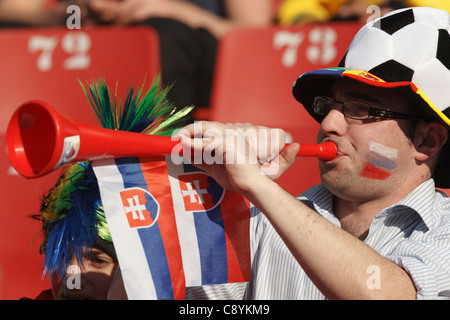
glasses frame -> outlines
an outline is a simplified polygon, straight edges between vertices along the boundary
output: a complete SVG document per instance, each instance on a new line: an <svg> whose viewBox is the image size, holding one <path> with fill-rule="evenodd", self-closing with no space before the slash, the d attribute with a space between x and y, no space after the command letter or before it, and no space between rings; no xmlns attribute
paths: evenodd
<svg viewBox="0 0 450 320"><path fill-rule="evenodd" d="M323 99L326 103L334 105L342 105L342 112L345 117L356 120L367 120L372 117L388 119L406 119L422 121L425 119L422 117L416 116L394 111L372 107L369 102L358 100L346 100L342 102L336 100L332 98L324 96L316 96L313 101L313 110L316 115L322 116L325 118L328 114L333 108L329 108L329 110L325 113L327 114L319 113L317 109L316 104L317 99ZM349 102L354 102L367 108L367 116L363 117L349 116L346 111L345 104Z"/></svg>

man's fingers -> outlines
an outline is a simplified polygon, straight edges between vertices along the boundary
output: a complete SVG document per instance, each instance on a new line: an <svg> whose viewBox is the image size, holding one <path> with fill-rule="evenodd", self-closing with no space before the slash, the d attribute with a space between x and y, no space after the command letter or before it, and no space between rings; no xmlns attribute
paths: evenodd
<svg viewBox="0 0 450 320"><path fill-rule="evenodd" d="M271 160L278 156L279 152L284 149L286 137L284 130L258 126L254 126L247 124L223 124L216 122L198 122L188 125L177 132L173 138L179 140L184 136L184 145L198 151L206 148L213 149L217 149L216 151L228 153L237 151L241 152L244 151L248 154L255 155L260 163L263 163ZM202 139L202 142L195 139Z"/></svg>
<svg viewBox="0 0 450 320"><path fill-rule="evenodd" d="M296 143L291 143L282 150L280 154L281 162L283 162L283 165L288 165L288 166L292 165L295 161L296 160L297 154L300 149L300 144Z"/></svg>

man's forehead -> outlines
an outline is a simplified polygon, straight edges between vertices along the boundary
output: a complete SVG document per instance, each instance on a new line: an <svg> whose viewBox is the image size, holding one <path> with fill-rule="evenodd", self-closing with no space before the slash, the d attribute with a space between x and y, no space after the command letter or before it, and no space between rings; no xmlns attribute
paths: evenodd
<svg viewBox="0 0 450 320"><path fill-rule="evenodd" d="M381 104L387 104L390 106L399 106L405 107L409 109L413 108L409 102L403 97L399 94L388 89L375 87L349 79L339 79L334 82L332 86L331 91L335 98L340 99L354 99L361 100L369 102L373 102Z"/></svg>
<svg viewBox="0 0 450 320"><path fill-rule="evenodd" d="M349 79L340 79L335 81L331 87L332 93L344 95L346 97L350 95L353 97L358 97L362 99L367 98L377 98L377 94L380 94L381 89Z"/></svg>

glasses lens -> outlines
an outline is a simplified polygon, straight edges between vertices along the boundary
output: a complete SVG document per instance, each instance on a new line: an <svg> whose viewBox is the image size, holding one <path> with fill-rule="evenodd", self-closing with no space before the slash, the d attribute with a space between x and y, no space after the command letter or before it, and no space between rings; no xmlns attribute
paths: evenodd
<svg viewBox="0 0 450 320"><path fill-rule="evenodd" d="M316 97L313 104L314 111L317 115L326 116L329 112L331 109L334 102L332 99L325 97Z"/></svg>
<svg viewBox="0 0 450 320"><path fill-rule="evenodd" d="M359 101L345 101L343 104L343 112L346 117L354 119L363 120L367 119L369 117L369 113L370 107L369 105Z"/></svg>

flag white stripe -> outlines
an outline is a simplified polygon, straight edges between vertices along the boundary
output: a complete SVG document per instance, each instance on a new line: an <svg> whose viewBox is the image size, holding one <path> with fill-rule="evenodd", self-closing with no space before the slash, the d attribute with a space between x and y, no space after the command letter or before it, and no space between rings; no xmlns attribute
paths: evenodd
<svg viewBox="0 0 450 320"><path fill-rule="evenodd" d="M375 153L377 153L389 159L396 159L398 156L398 150L393 148L390 148L381 144L371 141L369 145L369 150Z"/></svg>
<svg viewBox="0 0 450 320"><path fill-rule="evenodd" d="M176 165L172 163L170 157L166 157L167 167L170 184L172 192L172 196L176 222L179 238L185 278L186 287L195 286L200 286L202 282L200 255L198 246L197 237L193 214L189 212L185 212L184 203L179 183L178 176L184 174L183 165Z"/></svg>
<svg viewBox="0 0 450 320"><path fill-rule="evenodd" d="M98 180L103 205L106 217L113 241L121 270L128 299L133 300L138 300L142 299L151 300L157 300L156 292L149 268L145 253L142 246L141 240L137 231L129 228L120 195L120 191L124 190L124 184L120 173L113 159L94 162L93 168Z"/></svg>

